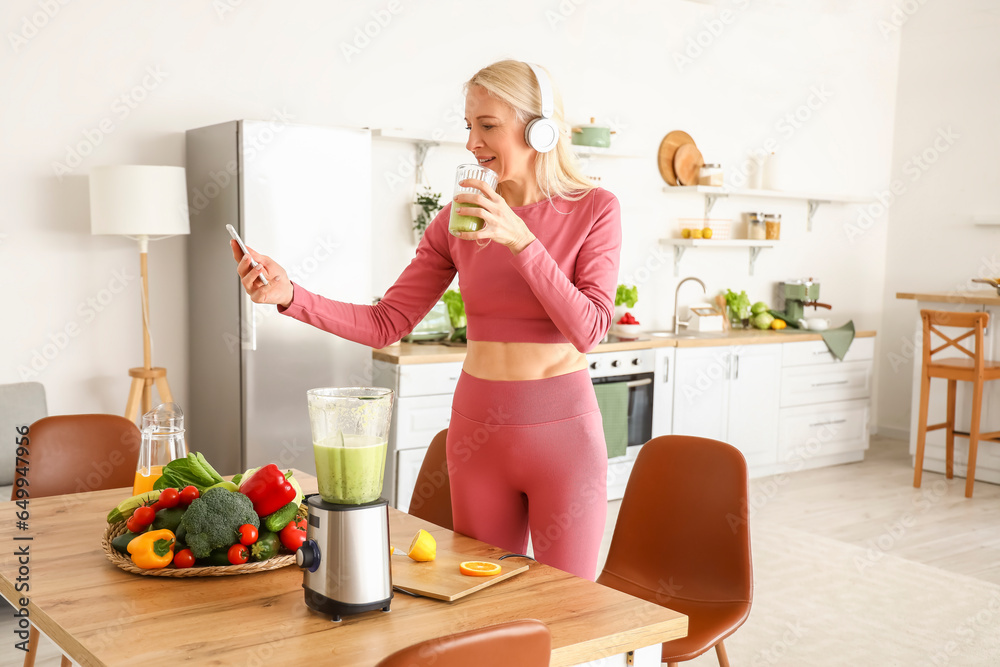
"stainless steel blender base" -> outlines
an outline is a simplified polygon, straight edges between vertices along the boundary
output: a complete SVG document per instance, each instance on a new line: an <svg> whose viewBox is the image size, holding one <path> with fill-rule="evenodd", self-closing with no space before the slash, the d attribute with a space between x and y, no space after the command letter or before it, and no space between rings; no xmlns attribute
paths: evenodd
<svg viewBox="0 0 1000 667"><path fill-rule="evenodd" d="M392 594L385 600L363 604L353 604L338 602L309 589L303 584L305 601L308 607L318 612L331 616L332 621L339 622L342 615L355 614L377 610L385 612L390 611L390 603L392 599Z"/></svg>

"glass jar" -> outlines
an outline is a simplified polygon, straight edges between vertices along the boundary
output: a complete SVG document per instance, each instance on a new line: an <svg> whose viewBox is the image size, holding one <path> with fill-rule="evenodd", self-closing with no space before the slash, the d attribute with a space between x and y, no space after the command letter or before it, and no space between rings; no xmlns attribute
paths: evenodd
<svg viewBox="0 0 1000 667"><path fill-rule="evenodd" d="M747 234L747 238L753 240L763 240L766 238L765 225L761 214L757 213L748 213Z"/></svg>
<svg viewBox="0 0 1000 667"><path fill-rule="evenodd" d="M700 167L698 179L698 185L722 187L723 183L723 173L721 165L713 163L706 163Z"/></svg>
<svg viewBox="0 0 1000 667"><path fill-rule="evenodd" d="M768 214L764 216L765 235L767 240L780 240L780 235L781 218L780 214Z"/></svg>

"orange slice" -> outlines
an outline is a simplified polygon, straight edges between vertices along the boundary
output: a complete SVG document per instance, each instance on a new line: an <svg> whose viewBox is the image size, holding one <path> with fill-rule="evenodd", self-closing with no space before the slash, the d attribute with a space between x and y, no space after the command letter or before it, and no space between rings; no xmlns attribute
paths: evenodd
<svg viewBox="0 0 1000 667"><path fill-rule="evenodd" d="M433 561L436 557L436 542L432 535L423 529L420 529L414 537L412 541L407 555L412 559L420 562Z"/></svg>
<svg viewBox="0 0 1000 667"><path fill-rule="evenodd" d="M493 576L501 573L502 568L499 564L481 561L468 561L460 563L459 568L460 572L464 575L471 576Z"/></svg>

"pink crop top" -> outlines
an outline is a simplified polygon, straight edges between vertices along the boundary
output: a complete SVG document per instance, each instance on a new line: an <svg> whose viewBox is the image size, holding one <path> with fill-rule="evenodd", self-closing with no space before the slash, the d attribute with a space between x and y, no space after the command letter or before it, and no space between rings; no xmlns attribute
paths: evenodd
<svg viewBox="0 0 1000 667"><path fill-rule="evenodd" d="M447 290L457 271L468 320L467 339L477 341L571 343L581 352L590 351L602 340L611 325L621 243L620 206L612 193L597 187L575 202L560 198L512 208L537 238L516 256L507 248L494 242L481 249L476 242L457 239L448 232L450 203L430 223L412 261L375 306L347 304L316 295L296 284L290 305L278 311L344 338L377 348L394 343L413 329Z"/></svg>

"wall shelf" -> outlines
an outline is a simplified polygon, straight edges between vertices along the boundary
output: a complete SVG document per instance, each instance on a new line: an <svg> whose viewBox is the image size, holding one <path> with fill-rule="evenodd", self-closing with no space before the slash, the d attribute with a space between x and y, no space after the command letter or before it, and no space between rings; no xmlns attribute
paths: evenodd
<svg viewBox="0 0 1000 667"><path fill-rule="evenodd" d="M863 203L871 200L867 198L823 193L791 192L761 189L741 188L732 188L712 186L668 186L663 186L663 192L669 194L701 194L705 200L705 217L707 218L718 199L728 197L738 197L784 199L803 201L807 202L807 230L811 231L813 217L820 204L840 204Z"/></svg>
<svg viewBox="0 0 1000 667"><path fill-rule="evenodd" d="M749 275L754 275L754 267L758 256L763 249L772 248L779 242L771 240L746 240L742 239L732 240L665 238L658 241L662 245L674 245L674 273L675 277L679 276L679 266L681 259L688 248L747 248L749 253Z"/></svg>
<svg viewBox="0 0 1000 667"><path fill-rule="evenodd" d="M441 132L432 132L394 128L366 128L371 130L373 138L410 143L419 146L423 145L432 146L445 145L449 146L464 147L466 143L466 138ZM649 157L632 154L621 153L612 148L606 148L583 146L571 146L574 153L580 158L600 157L619 158L640 158Z"/></svg>

